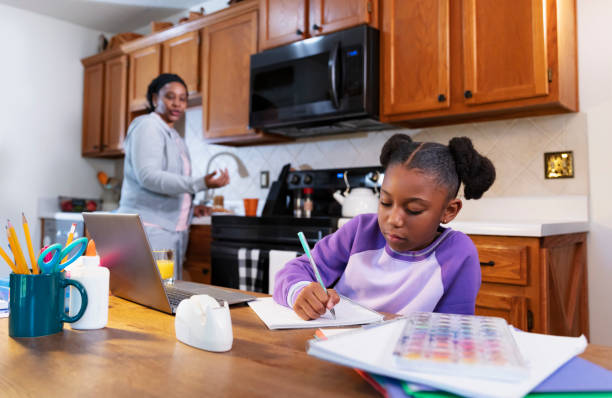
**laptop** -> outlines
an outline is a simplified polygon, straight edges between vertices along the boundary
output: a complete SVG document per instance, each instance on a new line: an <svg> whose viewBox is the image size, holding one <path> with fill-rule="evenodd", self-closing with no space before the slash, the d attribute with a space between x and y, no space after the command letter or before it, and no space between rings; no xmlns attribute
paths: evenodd
<svg viewBox="0 0 612 398"><path fill-rule="evenodd" d="M155 262L149 242L138 214L126 214L98 212L94 213L83 213L86 229L94 240L103 265L110 270L110 289L114 295L173 315L180 301L197 294L207 294L221 302L227 301L229 305L251 301L257 297L235 291L227 290L204 284L178 280L170 284L164 284Z"/></svg>

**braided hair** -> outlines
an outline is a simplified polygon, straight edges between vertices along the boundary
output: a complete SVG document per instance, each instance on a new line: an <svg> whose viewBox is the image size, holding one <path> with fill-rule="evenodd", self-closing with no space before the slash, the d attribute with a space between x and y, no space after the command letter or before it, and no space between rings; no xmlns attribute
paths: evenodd
<svg viewBox="0 0 612 398"><path fill-rule="evenodd" d="M476 151L470 139L466 137L456 137L451 139L448 145L430 142L415 142L406 134L395 134L387 140L381 151L380 161L385 170L390 166L400 164L409 169L420 169L434 176L437 183L446 187L449 193L449 199L456 197L461 183L464 183L464 195L466 199L479 199L490 187L493 183L496 175L494 166L488 158L483 156Z"/></svg>
<svg viewBox="0 0 612 398"><path fill-rule="evenodd" d="M165 85L172 82L177 82L181 84L185 87L187 93L188 90L186 84L181 77L175 74L163 73L158 76L152 80L148 87L146 97L149 105L148 112L152 112L155 110L155 106L153 103L153 95L158 94Z"/></svg>

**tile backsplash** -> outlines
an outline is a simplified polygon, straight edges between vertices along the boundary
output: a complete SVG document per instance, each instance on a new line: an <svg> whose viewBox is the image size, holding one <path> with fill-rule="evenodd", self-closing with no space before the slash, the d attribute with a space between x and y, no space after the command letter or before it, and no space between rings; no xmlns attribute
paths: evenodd
<svg viewBox="0 0 612 398"><path fill-rule="evenodd" d="M382 145L392 135L399 132L410 134L415 141L431 141L446 143L454 136L466 136L471 138L477 150L489 157L496 167L497 179L491 189L486 193L485 197L528 196L588 195L587 154L587 128L585 115L580 113L465 124L417 129L399 129L374 132L309 138L289 143L238 148L206 144L202 139L202 116L200 107L187 110L185 122L185 136L192 158L194 174L204 174L209 158L219 152L230 152L239 157L245 165L249 173L248 177L240 178L236 161L232 157L220 155L213 160L210 169L229 168L231 184L214 192L230 200L238 200L245 197L258 197L262 203L266 198L268 189L260 189L260 171L269 170L271 182L275 180L284 164L289 163L297 169L339 168L378 165L378 158ZM574 154L575 178L548 180L544 178L544 153L571 150ZM195 199L203 199L202 192Z"/></svg>

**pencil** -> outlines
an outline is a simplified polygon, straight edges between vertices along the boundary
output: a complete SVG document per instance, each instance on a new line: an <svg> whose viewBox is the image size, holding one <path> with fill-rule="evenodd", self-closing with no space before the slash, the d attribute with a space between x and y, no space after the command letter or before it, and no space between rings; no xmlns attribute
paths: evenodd
<svg viewBox="0 0 612 398"><path fill-rule="evenodd" d="M76 223L72 223L67 239L65 246L66 247L71 244L73 240L76 227ZM68 257L68 254L62 259L60 264L64 264L67 261Z"/></svg>
<svg viewBox="0 0 612 398"><path fill-rule="evenodd" d="M23 227L29 254L30 259L32 267L32 274L38 274L40 273L34 252L31 239L28 223L24 213L22 211L22 223Z"/></svg>
<svg viewBox="0 0 612 398"><path fill-rule="evenodd" d="M315 262L312 256L307 242L305 236L302 232L298 232L298 237L307 256L309 260L311 266L315 274L317 280L327 294L327 289L323 282ZM331 308L329 310L332 315L335 320L336 318L335 309Z"/></svg>
<svg viewBox="0 0 612 398"><path fill-rule="evenodd" d="M12 240L12 246L15 257L15 260L19 267L23 269L25 274L30 274L30 271L28 267L20 245L14 228L9 219L8 222L8 230Z"/></svg>
<svg viewBox="0 0 612 398"><path fill-rule="evenodd" d="M19 274L20 273L17 267L16 266L4 250L0 246L0 256L4 259L15 274Z"/></svg>

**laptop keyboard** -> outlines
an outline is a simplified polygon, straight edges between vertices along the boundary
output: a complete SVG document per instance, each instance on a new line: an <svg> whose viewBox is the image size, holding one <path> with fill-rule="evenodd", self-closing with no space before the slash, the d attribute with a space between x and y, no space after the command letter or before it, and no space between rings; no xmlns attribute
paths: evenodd
<svg viewBox="0 0 612 398"><path fill-rule="evenodd" d="M165 288L168 299L172 307L177 307L182 300L190 298L195 293L176 288L171 286L166 285Z"/></svg>

